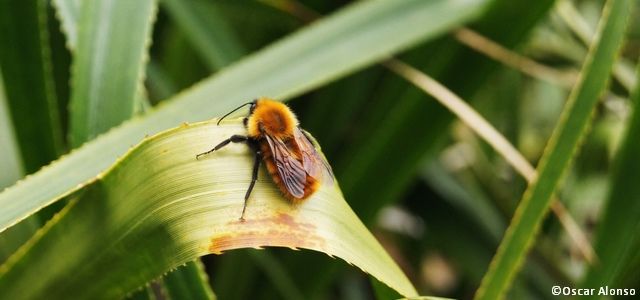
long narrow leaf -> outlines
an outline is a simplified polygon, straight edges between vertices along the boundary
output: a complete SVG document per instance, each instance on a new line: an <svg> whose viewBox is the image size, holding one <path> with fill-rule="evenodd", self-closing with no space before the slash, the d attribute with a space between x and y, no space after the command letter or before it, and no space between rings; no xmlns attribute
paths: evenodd
<svg viewBox="0 0 640 300"><path fill-rule="evenodd" d="M196 154L210 149L214 143L235 134L242 134L244 130L239 119L231 125L217 126L215 121L186 125L159 134L147 139L118 161L115 165L78 193L78 197L34 239L0 268L0 288L5 298L40 299L72 298L77 299L118 298L168 270L202 255L240 248L270 246L311 249L339 257L369 273L407 297L417 296L415 289L397 266L353 212L343 198L337 183L325 185L305 202L295 205L284 199L266 172L262 172L249 201L244 221L238 220L243 206L243 197L249 183L253 157L245 145L232 145L199 160L195 159Z"/></svg>
<svg viewBox="0 0 640 300"><path fill-rule="evenodd" d="M417 89L407 88L392 79L382 83L375 93L379 94L376 105L371 107L370 117L365 119L360 127L365 134L360 134L360 139L350 143L336 163L337 175L343 177L343 188L352 200L352 204L366 222L371 221L381 207L399 198L411 183L418 169L419 162L434 152L443 137L442 132L446 129L452 118L441 105L434 101L426 101L423 93ZM473 99L473 94L477 92L489 76L500 65L452 41L438 43L431 49L421 49L416 53L410 53L407 61L430 74L464 99ZM528 33L551 6L552 0L531 1L527 0L498 0L492 1L486 12L473 28L508 47L512 47L524 41ZM385 161L390 157L394 157L393 163L384 164L379 162ZM509 24L509 30L504 30L504 24ZM464 70L464 80L461 80L461 70ZM527 7L526 11L520 7Z"/></svg>
<svg viewBox="0 0 640 300"><path fill-rule="evenodd" d="M0 75L0 151L3 155L0 155L0 167L3 171L0 174L0 189L10 186L23 176L23 167L20 162L22 161L20 155L16 138L14 133L12 124L4 91L4 86Z"/></svg>
<svg viewBox="0 0 640 300"><path fill-rule="evenodd" d="M2 124L0 148L0 188L2 189L14 183L26 173L31 173L57 157L62 150L62 131L58 113L58 106L53 78L51 54L47 24L48 18L46 1L0 1L0 57L0 68L2 72L0 87L0 100L3 112L1 116ZM34 215L9 231L0 234L0 261L4 261L12 252L30 238L41 225L40 219L49 219L49 212L42 212L38 216ZM21 199L14 199L14 202L19 203Z"/></svg>
<svg viewBox="0 0 640 300"><path fill-rule="evenodd" d="M476 15L488 1L475 0L415 1L370 1L357 3L242 61L211 78L180 94L143 118L138 118L98 138L39 172L0 194L0 231L77 189L107 167L131 145L135 144L144 136L175 125L181 122L206 119L223 113L238 104L261 95L286 98L296 95L361 68L427 38L433 38L455 25ZM406 27L415 29L407 32ZM16 198L23 199L18 204Z"/></svg>
<svg viewBox="0 0 640 300"><path fill-rule="evenodd" d="M475 299L497 299L503 297L513 280L532 243L552 200L553 193L570 163L580 144L580 140L587 128L594 108L600 96L605 90L616 55L623 41L625 29L631 10L632 2L627 0L610 0L606 4L598 35L583 69L580 82L572 91L562 116L548 144L538 169L538 178L530 185L518 207L487 273L484 277Z"/></svg>
<svg viewBox="0 0 640 300"><path fill-rule="evenodd" d="M3 84L0 75L0 154L0 171L0 190L14 183L24 175L20 154L18 148L18 143L15 137L11 120L7 107ZM35 216L0 234L0 264L4 262L17 248L26 242L40 226L40 223Z"/></svg>
<svg viewBox="0 0 640 300"><path fill-rule="evenodd" d="M56 8L57 15L61 22L62 30L65 34L67 43L67 47L72 50L76 48L77 46L78 33L77 26L80 13L80 0L52 0L52 3Z"/></svg>
<svg viewBox="0 0 640 300"><path fill-rule="evenodd" d="M593 288L610 285L617 288L625 288L619 280L626 267L632 264L634 256L640 249L633 249L640 244L640 186L637 181L640 176L640 160L637 156L640 151L640 109L640 83L635 83L636 89L632 99L634 103L633 114L630 119L629 127L624 140L616 157L616 166L611 179L611 186L605 211L598 227L598 232L596 237L595 248L599 256L599 264L591 266L582 285L586 288ZM637 72L640 76L640 64Z"/></svg>
<svg viewBox="0 0 640 300"><path fill-rule="evenodd" d="M97 1L83 2L79 27L86 29L79 32L71 31L77 21L71 13L80 4L70 1L57 1L63 24L66 25L68 45L75 48L75 38L80 32L78 49L74 51L76 57L72 104L74 108L81 108L72 110L72 120L82 119L101 126L90 126L90 124L76 124L72 129L71 135L76 137L76 145L133 116L134 109L121 109L134 107L138 101L135 96L142 77L141 73L146 61L155 6L155 0L137 1L132 7L130 2L116 1ZM210 299L212 294L207 282L194 275L199 273L195 261L171 273L163 283L165 291L180 293L185 296L191 294L189 299ZM123 85L121 81L111 79L116 76L132 84ZM115 49L125 50L126 56L120 51L112 51ZM115 109L103 109L110 106Z"/></svg>
<svg viewBox="0 0 640 300"><path fill-rule="evenodd" d="M126 0L99 0L82 2L80 18L78 26L78 48L75 55L72 76L71 119L71 141L75 147L130 118L134 111L136 100L142 89L142 81L147 54L146 50L150 42L150 34L156 6L155 0L130 1Z"/></svg>
<svg viewBox="0 0 640 300"><path fill-rule="evenodd" d="M58 114L56 96L53 85L48 37L46 26L46 1L0 1L0 60L0 64L9 108L26 173L34 172L57 157L62 151L62 132Z"/></svg>
<svg viewBox="0 0 640 300"><path fill-rule="evenodd" d="M208 285L208 278L204 270L204 266L199 260L195 260L166 275L163 280L163 284L172 299L189 299L193 300L202 299L215 299L215 295Z"/></svg>

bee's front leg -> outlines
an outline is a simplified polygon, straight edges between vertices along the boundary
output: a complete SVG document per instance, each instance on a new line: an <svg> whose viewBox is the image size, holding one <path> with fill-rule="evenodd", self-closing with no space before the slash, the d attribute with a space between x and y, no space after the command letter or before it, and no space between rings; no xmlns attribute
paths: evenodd
<svg viewBox="0 0 640 300"><path fill-rule="evenodd" d="M235 143L246 142L250 139L246 136L238 135L234 135L229 138L221 142L212 149L210 150L196 155L196 159L199 159L199 157L210 153L218 150L226 146L230 143Z"/></svg>

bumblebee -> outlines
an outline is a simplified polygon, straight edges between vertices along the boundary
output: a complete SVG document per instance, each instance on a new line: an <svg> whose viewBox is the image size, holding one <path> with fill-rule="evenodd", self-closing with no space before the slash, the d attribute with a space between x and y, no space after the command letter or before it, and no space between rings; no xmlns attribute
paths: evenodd
<svg viewBox="0 0 640 300"><path fill-rule="evenodd" d="M242 121L247 131L247 135L234 135L223 141L210 150L196 155L196 159L220 149L231 143L245 143L254 151L255 155L251 182L245 195L243 208L240 220L244 220L247 203L258 176L261 160L265 165L269 174L284 196L294 203L298 203L311 196L323 183L333 184L333 173L329 164L316 150L312 141L307 132L302 129L294 113L284 104L268 98L262 97L240 106L223 116L217 123L219 125L222 120L234 112L245 106L250 104L249 113Z"/></svg>

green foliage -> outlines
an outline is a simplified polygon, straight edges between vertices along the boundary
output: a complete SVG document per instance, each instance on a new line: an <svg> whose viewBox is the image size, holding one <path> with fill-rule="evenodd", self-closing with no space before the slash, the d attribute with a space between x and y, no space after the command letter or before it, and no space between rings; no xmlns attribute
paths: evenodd
<svg viewBox="0 0 640 300"><path fill-rule="evenodd" d="M476 299L495 299L502 298L509 287L524 258L524 253L530 248L533 241L552 200L552 196L576 152L592 115L595 106L606 87L616 55L621 46L631 9L632 2L623 0L609 0L605 8L599 31L583 69L581 80L572 91L558 124L546 148L538 168L538 176L535 182L530 185L518 207L493 260L489 271L485 277L476 295Z"/></svg>
<svg viewBox="0 0 640 300"><path fill-rule="evenodd" d="M128 119L132 116L137 102L142 96L143 73L147 55L147 47L150 42L150 32L155 11L155 0L133 1L122 0L110 1L88 1L82 2L77 34L78 44L75 54L72 73L72 81L70 137L73 146L76 147Z"/></svg>
<svg viewBox="0 0 640 300"><path fill-rule="evenodd" d="M316 250L338 257L366 271L408 297L417 295L409 281L349 208L336 185L324 187L302 205L292 205L286 202L264 172L256 185L243 222L238 220L243 205L242 198L250 179L252 162L246 148L241 152L231 150L197 160L194 155L211 147L206 137L220 139L243 132L240 124L217 126L215 121L184 126L161 133L142 142L85 188L33 239L0 268L0 289L5 297L41 298L45 297L62 298L71 295L76 299L117 298L169 270L205 254L249 247L275 246ZM36 276L40 278L37 285L29 279ZM77 286L87 287L78 291Z"/></svg>
<svg viewBox="0 0 640 300"><path fill-rule="evenodd" d="M552 299L551 286L632 288L639 285L637 271L640 266L640 210L637 187L640 86L638 9L633 0L431 0L366 1L274 0L248 1L165 0L117 1L40 0L0 0L0 188L0 228L0 299L80 298L189 299L388 299L429 295L456 298ZM237 120L217 126L208 120L261 95L288 101L304 128L313 133L336 173L336 185L323 188L305 203L294 206L281 197L263 169L249 203L246 223L236 221L250 176L252 154L243 145L232 145L198 161L193 157L231 134L245 132ZM529 187L498 153L437 102L380 63L393 56L431 76L466 101L501 132L536 167L539 177ZM559 198L582 232L592 237L597 261L591 265L578 251L591 245L573 241L554 214L547 214L553 198ZM478 33L499 45L465 40L457 33L462 26ZM579 75L571 82L559 76L566 73ZM262 246L280 246L266 250L244 249ZM288 247L320 251L291 251Z"/></svg>
<svg viewBox="0 0 640 300"><path fill-rule="evenodd" d="M14 126L15 134L23 161L25 171L29 173L36 171L41 166L55 159L62 151L62 133L59 121L56 96L54 90L51 70L50 53L46 28L46 1L0 1L0 61L5 92L7 96L7 102Z"/></svg>
<svg viewBox="0 0 640 300"><path fill-rule="evenodd" d="M636 137L640 136L640 111L637 107L640 102L640 85L636 85L636 89L631 100L636 108L630 118L628 128L618 153L614 171L611 180L611 186L608 196L608 201L596 236L595 248L600 258L600 263L591 267L582 285L588 287L599 285L608 285L618 288L624 288L626 283L624 276L626 271L632 270L638 266L633 257L635 251L640 245L640 219L636 216L640 215L640 188L634 178L638 178L638 172L640 172L640 161L635 157L640 151L640 140ZM622 228L628 230L618 230Z"/></svg>

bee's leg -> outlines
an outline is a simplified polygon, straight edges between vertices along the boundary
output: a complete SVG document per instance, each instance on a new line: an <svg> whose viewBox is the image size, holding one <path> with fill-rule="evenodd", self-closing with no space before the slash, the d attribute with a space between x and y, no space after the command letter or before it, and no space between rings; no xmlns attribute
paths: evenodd
<svg viewBox="0 0 640 300"><path fill-rule="evenodd" d="M246 136L238 135L232 135L231 137L221 142L212 149L211 150L195 155L197 160L200 156L205 155L218 150L224 147L230 143L232 142L235 143L246 142L250 139Z"/></svg>
<svg viewBox="0 0 640 300"><path fill-rule="evenodd" d="M242 213L240 219L242 221L244 221L244 216L246 209L248 199L253 189L258 177L258 173L262 156L261 152L260 150L256 150L252 176L251 182L247 191L245 195L243 208Z"/></svg>

